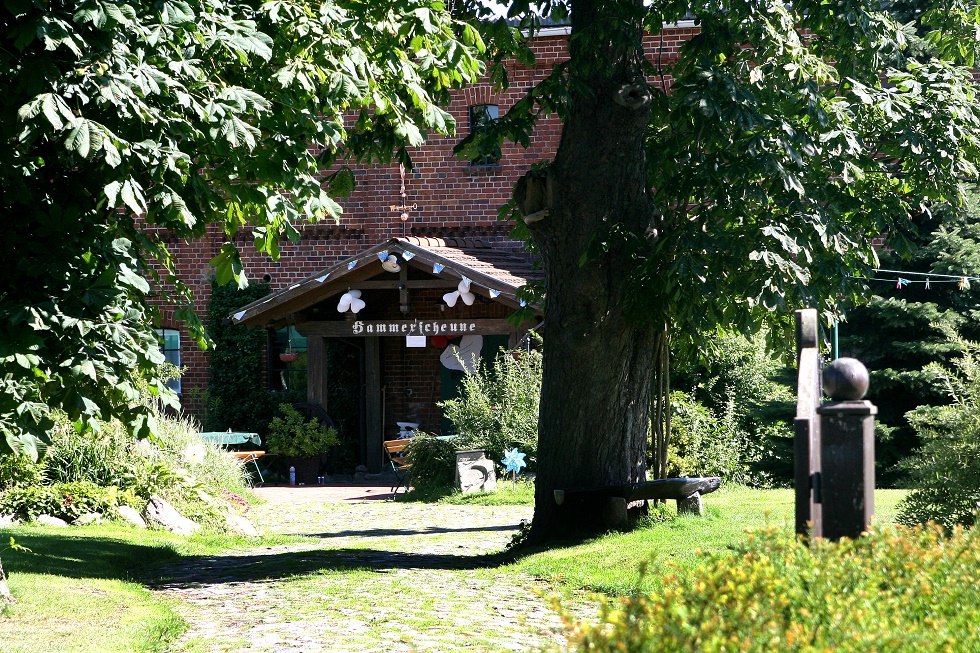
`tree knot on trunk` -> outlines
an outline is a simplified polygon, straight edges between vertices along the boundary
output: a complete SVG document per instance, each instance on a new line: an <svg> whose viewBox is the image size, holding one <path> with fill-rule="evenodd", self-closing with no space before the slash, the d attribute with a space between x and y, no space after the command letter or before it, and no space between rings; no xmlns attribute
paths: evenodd
<svg viewBox="0 0 980 653"><path fill-rule="evenodd" d="M532 170L519 179L514 190L513 197L527 225L539 221L546 217L552 204L552 192L548 174L546 170Z"/></svg>
<svg viewBox="0 0 980 653"><path fill-rule="evenodd" d="M652 95L646 83L641 81L636 83L625 84L618 89L614 97L615 102L620 105L632 110L639 110L651 102Z"/></svg>

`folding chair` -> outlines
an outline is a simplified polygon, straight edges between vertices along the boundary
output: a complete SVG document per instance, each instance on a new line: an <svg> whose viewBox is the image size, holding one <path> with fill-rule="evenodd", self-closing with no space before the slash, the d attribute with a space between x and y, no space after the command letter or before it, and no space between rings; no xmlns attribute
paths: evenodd
<svg viewBox="0 0 980 653"><path fill-rule="evenodd" d="M409 439L397 439L395 440L389 440L384 442L384 447L396 479L396 483L392 486L391 490L394 494L399 487L404 486L406 492L409 492L410 478L410 465L404 451L412 441Z"/></svg>

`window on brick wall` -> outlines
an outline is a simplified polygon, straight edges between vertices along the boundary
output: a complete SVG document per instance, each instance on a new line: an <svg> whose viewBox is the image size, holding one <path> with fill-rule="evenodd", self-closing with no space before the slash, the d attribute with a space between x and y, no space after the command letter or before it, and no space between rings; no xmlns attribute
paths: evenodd
<svg viewBox="0 0 980 653"><path fill-rule="evenodd" d="M470 133L477 133L485 130L498 120L499 116L499 109L498 105L488 104L470 106L469 111ZM501 151L498 143L491 151L472 160L470 165L491 165L499 163L501 156Z"/></svg>
<svg viewBox="0 0 980 653"><path fill-rule="evenodd" d="M292 326L288 326L270 333L270 339L268 368L270 389L286 394L291 398L298 401L304 399L306 394L307 352L307 339Z"/></svg>
<svg viewBox="0 0 980 653"><path fill-rule="evenodd" d="M180 334L178 330L170 328L156 329L160 347L167 362L172 364L179 369L181 366L181 355ZM178 377L167 382L167 386L176 393L181 393L181 379Z"/></svg>

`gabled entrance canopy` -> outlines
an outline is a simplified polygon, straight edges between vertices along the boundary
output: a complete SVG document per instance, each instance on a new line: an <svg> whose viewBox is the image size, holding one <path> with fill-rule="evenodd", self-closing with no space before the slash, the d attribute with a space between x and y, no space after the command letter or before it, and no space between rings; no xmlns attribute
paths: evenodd
<svg viewBox="0 0 980 653"><path fill-rule="evenodd" d="M405 237L391 239L367 249L285 289L242 307L230 316L233 323L254 326L274 327L306 321L306 311L334 296L338 296L353 287L362 290L398 290L402 313L410 311L410 290L437 289L453 290L464 277L471 281L471 292L516 309L523 305L517 293L527 282L541 276L526 253L513 247L473 238L439 238ZM400 271L391 272L381 265L391 255L395 255Z"/></svg>
<svg viewBox="0 0 980 653"><path fill-rule="evenodd" d="M371 471L378 471L384 459L382 445L397 420L416 423L428 433L440 430L441 413L436 403L454 395L463 375L462 356L492 359L501 348L516 346L541 310L519 298L519 290L530 280L538 277L528 254L513 246L477 239L393 238L363 251L289 287L239 309L230 316L233 323L275 329L291 324L306 340L307 402L327 410L333 370L329 350L334 345L358 352L360 380L348 386L360 394L359 459ZM525 325L514 324L507 316L526 305L532 310ZM341 302L341 295L357 290L360 311L355 316L347 309L350 295ZM461 296L457 290L463 278L470 280L468 294Z"/></svg>

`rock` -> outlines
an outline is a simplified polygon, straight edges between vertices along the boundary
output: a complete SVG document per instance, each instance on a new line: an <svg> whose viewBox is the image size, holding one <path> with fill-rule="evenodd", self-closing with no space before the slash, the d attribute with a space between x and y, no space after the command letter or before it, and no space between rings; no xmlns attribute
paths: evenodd
<svg viewBox="0 0 980 653"><path fill-rule="evenodd" d="M93 512L84 514L73 520L72 525L80 526L99 523L105 520L102 514Z"/></svg>
<svg viewBox="0 0 980 653"><path fill-rule="evenodd" d="M68 522L62 519L46 514L41 514L34 520L36 524L47 526L64 527L68 526Z"/></svg>
<svg viewBox="0 0 980 653"><path fill-rule="evenodd" d="M4 514L0 514L0 527L8 527L12 526L20 521L15 515Z"/></svg>
<svg viewBox="0 0 980 653"><path fill-rule="evenodd" d="M700 516L704 516L704 508L701 494L696 492L692 495L684 499L677 499L677 510L678 514L688 514Z"/></svg>
<svg viewBox="0 0 980 653"><path fill-rule="evenodd" d="M182 515L172 506L159 496L152 496L143 512L143 517L150 523L158 524L167 530L176 534L187 536L200 529L200 525Z"/></svg>
<svg viewBox="0 0 980 653"><path fill-rule="evenodd" d="M147 523L140 514L140 513L130 506L123 505L118 508L117 512L120 518L129 523L139 528L147 528Z"/></svg>
<svg viewBox="0 0 980 653"><path fill-rule="evenodd" d="M225 516L226 524L227 528L232 532L251 537L257 537L259 533L252 523L245 517L229 512Z"/></svg>

